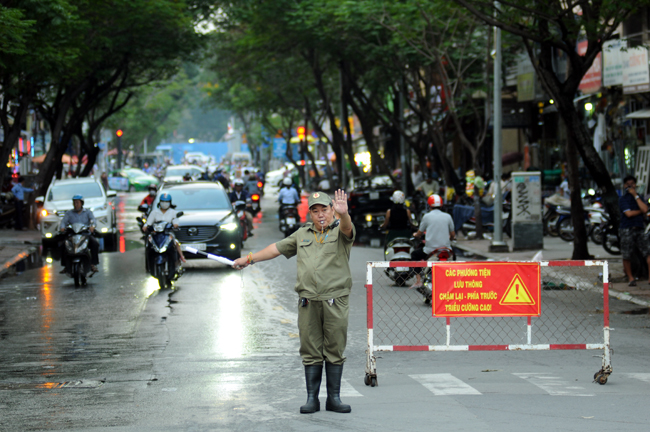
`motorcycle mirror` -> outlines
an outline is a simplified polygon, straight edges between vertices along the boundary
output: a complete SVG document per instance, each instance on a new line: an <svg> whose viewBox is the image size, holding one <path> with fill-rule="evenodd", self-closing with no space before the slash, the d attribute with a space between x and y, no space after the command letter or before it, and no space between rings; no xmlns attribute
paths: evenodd
<svg viewBox="0 0 650 432"><path fill-rule="evenodd" d="M179 217L184 215L184 212L182 211L178 212L177 211L176 217Z"/></svg>
<svg viewBox="0 0 650 432"><path fill-rule="evenodd" d="M147 212L149 207L147 204L143 204L138 207L138 211L143 212Z"/></svg>

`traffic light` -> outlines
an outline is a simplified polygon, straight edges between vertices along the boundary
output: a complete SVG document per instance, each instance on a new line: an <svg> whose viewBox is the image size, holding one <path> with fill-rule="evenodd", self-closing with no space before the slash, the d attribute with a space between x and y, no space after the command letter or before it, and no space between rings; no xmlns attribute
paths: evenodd
<svg viewBox="0 0 650 432"><path fill-rule="evenodd" d="M544 106L544 102L538 102L538 125L543 125L543 120Z"/></svg>
<svg viewBox="0 0 650 432"><path fill-rule="evenodd" d="M306 128L303 126L298 126L297 129L297 133L298 137L300 140L304 140L305 138Z"/></svg>
<svg viewBox="0 0 650 432"><path fill-rule="evenodd" d="M116 132L116 136L118 137L122 137L123 133L124 132L120 129L119 128Z"/></svg>

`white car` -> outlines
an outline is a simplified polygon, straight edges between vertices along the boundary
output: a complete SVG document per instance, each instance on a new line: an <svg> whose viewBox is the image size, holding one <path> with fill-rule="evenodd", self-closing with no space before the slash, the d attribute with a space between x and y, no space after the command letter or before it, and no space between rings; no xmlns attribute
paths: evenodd
<svg viewBox="0 0 650 432"><path fill-rule="evenodd" d="M78 179L54 180L48 189L46 197L37 197L36 201L43 204L40 215L40 228L43 246L50 246L55 242L61 228L60 224L65 213L73 208L72 196L81 195L84 200L84 207L92 211L96 220L96 235L104 239L104 250L113 251L117 249L118 243L118 235L116 213L112 200L116 195L115 191L106 192L100 182L92 178L76 178Z"/></svg>
<svg viewBox="0 0 650 432"><path fill-rule="evenodd" d="M173 165L167 167L165 173L163 180L164 182L169 183L184 182L183 178L185 174L189 173L193 181L194 180L198 180L205 171L202 167L195 165Z"/></svg>

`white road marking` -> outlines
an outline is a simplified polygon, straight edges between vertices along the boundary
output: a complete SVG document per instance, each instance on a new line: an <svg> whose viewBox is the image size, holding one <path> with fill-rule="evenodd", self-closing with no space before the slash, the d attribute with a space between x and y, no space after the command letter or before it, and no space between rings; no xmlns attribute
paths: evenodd
<svg viewBox="0 0 650 432"><path fill-rule="evenodd" d="M574 385L563 378L546 373L514 373L514 375L527 381L545 391L552 396L596 396L592 393L588 393L584 387Z"/></svg>
<svg viewBox="0 0 650 432"><path fill-rule="evenodd" d="M650 383L650 373L624 373L620 375L623 375L627 377L640 380L645 382Z"/></svg>
<svg viewBox="0 0 650 432"><path fill-rule="evenodd" d="M412 379L421 384L435 395L443 396L454 395L482 395L479 391L450 374L446 373L440 374L427 374L409 375Z"/></svg>

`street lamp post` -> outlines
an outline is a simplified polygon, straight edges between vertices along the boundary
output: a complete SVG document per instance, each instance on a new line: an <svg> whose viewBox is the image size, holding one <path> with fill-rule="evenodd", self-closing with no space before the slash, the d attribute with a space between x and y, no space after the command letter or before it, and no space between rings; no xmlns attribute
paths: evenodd
<svg viewBox="0 0 650 432"><path fill-rule="evenodd" d="M495 47L494 65L493 110L493 181L495 185L494 214L494 229L493 238L489 248L491 252L509 252L509 247L503 240L501 174L502 176L502 162L501 158L502 148L502 106L501 65L502 61L501 56L501 28L495 27L495 33L494 37ZM499 3L495 1L495 8L499 11Z"/></svg>

